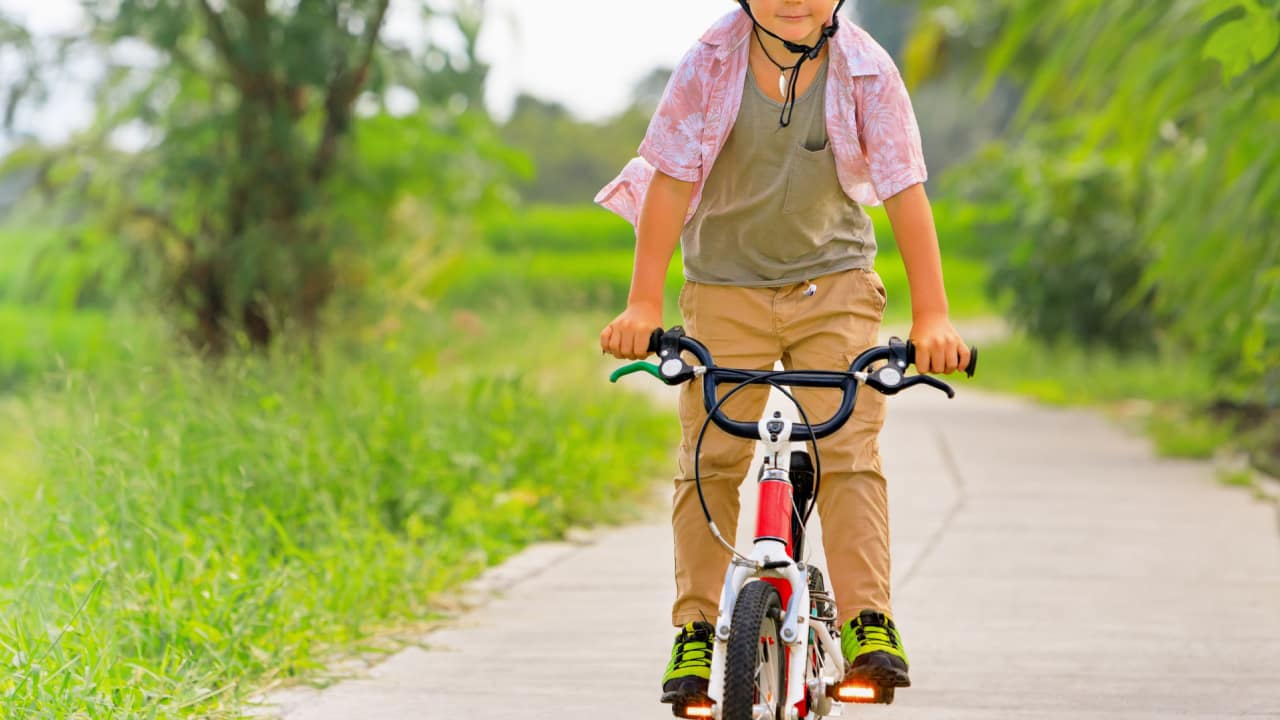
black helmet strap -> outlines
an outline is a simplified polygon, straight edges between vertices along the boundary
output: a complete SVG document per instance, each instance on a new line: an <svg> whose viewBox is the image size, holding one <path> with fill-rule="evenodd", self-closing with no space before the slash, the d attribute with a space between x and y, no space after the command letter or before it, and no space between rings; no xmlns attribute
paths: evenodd
<svg viewBox="0 0 1280 720"><path fill-rule="evenodd" d="M757 38L760 31L781 42L788 51L800 56L792 71L784 97L784 102L780 118L780 127L789 127L796 100L798 80L800 69L807 60L816 59L827 42L839 29L839 12L846 0L839 0L833 13L830 25L824 27L818 40L812 47L792 42L780 37L759 23L752 12L748 0L738 0L741 7L754 24Z"/></svg>

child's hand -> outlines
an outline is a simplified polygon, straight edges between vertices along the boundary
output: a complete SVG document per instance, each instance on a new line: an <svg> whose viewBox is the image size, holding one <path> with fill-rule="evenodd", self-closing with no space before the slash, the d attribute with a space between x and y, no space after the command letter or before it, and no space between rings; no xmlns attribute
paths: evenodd
<svg viewBox="0 0 1280 720"><path fill-rule="evenodd" d="M915 363L918 370L923 373L938 374L949 374L967 367L970 361L970 350L953 326L945 313L919 315L915 317L910 335L915 347Z"/></svg>
<svg viewBox="0 0 1280 720"><path fill-rule="evenodd" d="M600 333L600 342L602 350L620 359L638 360L647 357L649 340L653 331L662 326L662 308L642 303L632 303Z"/></svg>

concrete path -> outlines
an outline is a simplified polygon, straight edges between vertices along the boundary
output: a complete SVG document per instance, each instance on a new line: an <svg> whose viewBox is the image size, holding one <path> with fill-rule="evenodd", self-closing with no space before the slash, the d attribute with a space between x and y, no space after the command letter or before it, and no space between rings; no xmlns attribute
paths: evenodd
<svg viewBox="0 0 1280 720"><path fill-rule="evenodd" d="M1207 464L1155 459L1145 444L1089 412L1044 409L1026 402L972 392L958 381L959 396L953 402L926 388L893 399L882 446L891 487L896 612L912 662L913 688L899 692L895 705L845 708L845 716L908 720L1280 718L1280 543L1275 506L1219 484ZM651 523L599 533L587 542L539 545L490 573L477 587L493 601L424 639L430 650L409 649L358 677L322 691L290 691L272 697L285 720L396 720L476 717L497 720L602 718L632 720L671 717L657 702L658 682L670 650L671 538L666 516Z"/></svg>

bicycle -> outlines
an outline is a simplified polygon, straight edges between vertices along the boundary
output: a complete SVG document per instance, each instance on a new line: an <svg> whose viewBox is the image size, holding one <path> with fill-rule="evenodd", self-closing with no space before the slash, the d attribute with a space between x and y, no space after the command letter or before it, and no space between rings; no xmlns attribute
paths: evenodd
<svg viewBox="0 0 1280 720"><path fill-rule="evenodd" d="M955 397L951 386L929 375L905 375L906 368L914 362L914 346L897 338L859 354L847 371L792 370L768 371L731 369L716 366L707 347L677 328L653 331L648 350L658 355L660 363L634 362L611 373L611 383L634 372L646 372L672 386L702 377L707 418L699 432L694 464L700 502L713 536L733 554L719 603L708 692L705 698L692 698L671 707L675 717L721 720L798 720L830 716L840 703L892 703L895 688L843 682L845 670L834 600L821 569L802 561L805 529L820 490L821 462L816 441L837 431L851 417L860 384L890 396L922 383ZM758 477L759 503L754 548L750 556L742 554L726 541L710 516L702 490L697 457L710 422L734 436L762 441L765 458ZM720 409L735 393L752 384L765 384L780 390L796 407L801 417L798 423L776 411L754 423L732 420ZM841 389L841 404L831 418L814 426L786 386ZM791 441L808 441L814 457L803 451L788 452ZM965 371L971 378L976 368L977 350L971 348L971 360ZM723 398L716 397L720 383L737 383ZM692 354L701 365L690 366L681 352Z"/></svg>

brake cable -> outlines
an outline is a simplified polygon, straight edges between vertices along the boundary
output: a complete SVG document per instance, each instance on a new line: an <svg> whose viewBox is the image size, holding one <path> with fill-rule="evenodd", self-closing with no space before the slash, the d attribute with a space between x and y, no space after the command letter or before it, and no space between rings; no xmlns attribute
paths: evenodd
<svg viewBox="0 0 1280 720"><path fill-rule="evenodd" d="M758 384L766 384L778 390L794 405L806 426L810 427L810 436L807 442L812 446L814 458L814 490L803 515L800 525L801 537L799 541L803 548L807 531L807 523L816 505L821 479L821 461L817 441L812 432L812 425L805 410L793 394L777 382L776 378L797 372L793 370L781 370L757 376L740 383L719 399L709 411L700 429L695 449L694 464L695 482L700 504L712 534L730 553L745 561L751 560L726 541L712 517L707 505L701 482L700 465L701 447L707 430L714 416L728 400L748 386ZM793 506L793 513L799 512ZM703 381L707 382L704 374Z"/></svg>

